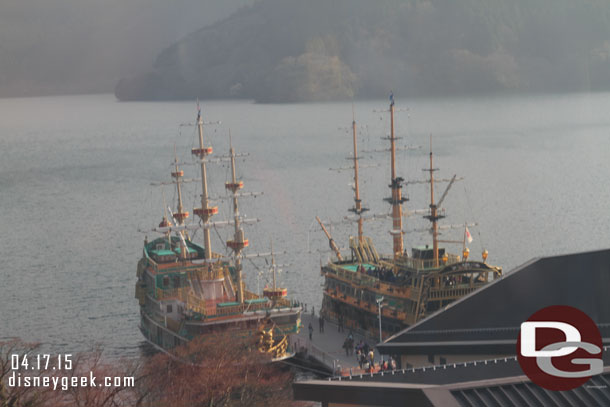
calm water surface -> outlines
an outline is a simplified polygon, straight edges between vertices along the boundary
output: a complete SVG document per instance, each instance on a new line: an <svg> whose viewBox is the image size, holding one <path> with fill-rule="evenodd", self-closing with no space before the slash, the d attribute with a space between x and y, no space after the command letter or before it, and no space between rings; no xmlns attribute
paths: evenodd
<svg viewBox="0 0 610 407"><path fill-rule="evenodd" d="M145 232L159 223L163 214L163 191L150 183L168 180L174 144L182 161L191 162L189 151L197 142L195 128L178 124L194 121L195 103L118 103L110 94L22 99L0 99L0 278L0 337L18 336L27 340L44 342L54 352L78 351L100 343L114 355L136 355L142 339L138 330L138 306L134 296L135 273ZM608 247L610 243L610 187L610 94L582 94L557 96L427 100L397 100L397 107L409 109L396 115L400 145L422 147L399 155L398 173L406 179L423 179L428 162L429 137L431 133L438 177L464 176L464 180L454 185L444 203L447 213L446 223L477 222L470 247L473 258L478 259L483 248L490 252L489 261L510 270L534 257ZM328 170L349 165L352 107L350 103L263 105L242 101L201 102L206 120L223 122L205 129L216 155L227 154L229 128L237 151L251 154L238 162L238 171L248 190L265 192L262 197L241 200L241 212L264 221L245 230L252 244L248 252L268 251L272 240L276 251L287 251L277 261L286 265L280 279L294 297L320 308L322 280L318 265L328 259L328 245L313 217L341 221L352 204L351 173ZM387 213L390 207L381 199L390 195L388 153L363 153L362 165L380 165L362 170L362 199L373 213ZM387 108L387 100L355 103L354 109L360 130L360 150L384 149L388 145L381 137L389 132L387 114L373 111ZM387 254L391 246L390 221L366 222L364 231L375 239L378 250ZM226 163L210 168L210 195L222 196L230 173ZM269 279L264 259L246 263L248 285L254 290ZM427 185L408 186L409 209L426 208L429 191ZM344 246L355 225L341 224L331 227L335 240ZM186 187L185 200L191 214L199 191L196 183ZM214 249L224 253L221 241L229 237L228 229L212 232ZM429 242L428 234L410 233L404 237L408 246ZM406 229L426 227L427 223L418 215L406 219ZM219 220L230 214L228 201L219 201ZM443 239L462 239L462 229L444 232ZM164 191L167 204L175 205L175 193L169 186ZM187 176L197 176L194 165L184 165ZM437 193L438 197L447 184L441 184Z"/></svg>

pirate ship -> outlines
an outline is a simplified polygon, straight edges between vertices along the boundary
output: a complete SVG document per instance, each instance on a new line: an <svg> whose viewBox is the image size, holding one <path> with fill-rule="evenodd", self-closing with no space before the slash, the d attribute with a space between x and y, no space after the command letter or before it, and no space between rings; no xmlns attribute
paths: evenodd
<svg viewBox="0 0 610 407"><path fill-rule="evenodd" d="M286 298L287 290L276 285L276 268L273 260L273 285L265 288L262 296L248 290L243 279L243 258L258 257L271 254L259 254L246 255L242 252L250 245L241 225L257 221L257 219L245 219L239 214L238 198L254 193L240 193L245 184L237 179L235 161L237 156L231 144L229 156L210 159L214 149L204 145L203 121L199 107L196 124L200 147L191 149L201 173L201 207L192 210L200 219L200 223L186 224L190 213L184 210L181 187L186 180L175 157L171 184L175 184L177 195L177 206L176 211L164 216L158 227L152 230L162 235L151 241L145 239L142 257L137 267L136 297L139 301L141 318L140 329L146 340L157 348L167 351L184 344L197 336L229 331L242 335L256 335L258 350L269 354L275 361L292 356L288 343L288 335L299 332L301 307ZM211 218L218 213L218 207L212 206L208 191L206 164L227 159L231 167L231 180L225 184L233 207L233 219L229 221L212 222ZM233 226L233 237L225 243L234 253L229 258L212 251L210 227ZM198 230L203 231L203 246L195 243L189 233Z"/></svg>
<svg viewBox="0 0 610 407"><path fill-rule="evenodd" d="M429 173L429 179L418 183L430 183L430 203L428 209L409 211L403 210L403 205L407 200L402 194L404 179L396 175L396 138L394 132L394 100L391 96L389 109L390 119L390 145L391 197L385 199L391 206L392 231L393 249L390 255L379 254L371 238L364 235L363 228L364 221L375 217L366 217L360 194L356 120L352 121L354 186L354 206L349 210L355 214L349 217L357 222L357 235L349 238L349 254L343 254L321 220L317 219L336 257L320 268L325 279L321 315L350 329L375 337L386 337L399 331L456 300L480 288L502 273L502 268L487 264L488 251L483 250L481 261L471 259L467 244L471 239L467 224L440 226L438 221L446 216L442 204L456 178L435 181L432 147L429 156L429 168L423 170ZM403 215L421 214L430 221L431 244L412 248L410 253L404 248L403 235ZM464 228L464 241L439 240L439 230L457 227ZM462 250L460 254L449 253L441 243L462 243ZM449 182L440 199L435 202L435 184L439 181Z"/></svg>

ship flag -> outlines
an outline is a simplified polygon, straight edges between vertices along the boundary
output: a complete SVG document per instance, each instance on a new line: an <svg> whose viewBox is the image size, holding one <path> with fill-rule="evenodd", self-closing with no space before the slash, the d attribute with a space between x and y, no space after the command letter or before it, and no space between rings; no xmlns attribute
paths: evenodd
<svg viewBox="0 0 610 407"><path fill-rule="evenodd" d="M470 232L469 231L467 225L465 228L465 234L466 240L468 243L472 243L473 239Z"/></svg>

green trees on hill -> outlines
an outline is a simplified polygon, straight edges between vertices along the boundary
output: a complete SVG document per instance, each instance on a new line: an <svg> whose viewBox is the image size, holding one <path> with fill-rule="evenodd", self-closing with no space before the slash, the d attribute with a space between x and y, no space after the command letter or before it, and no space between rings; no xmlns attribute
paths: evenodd
<svg viewBox="0 0 610 407"><path fill-rule="evenodd" d="M610 3L600 0L463 0L458 2L447 0L335 0L331 2L322 0L261 0L252 6L238 11L226 19L193 33L160 53L151 74L123 80L117 87L117 96L122 99L158 98L162 99L202 97L213 98L242 97L271 102L328 100L387 95L390 89L404 95L439 95L489 92L610 90Z"/></svg>

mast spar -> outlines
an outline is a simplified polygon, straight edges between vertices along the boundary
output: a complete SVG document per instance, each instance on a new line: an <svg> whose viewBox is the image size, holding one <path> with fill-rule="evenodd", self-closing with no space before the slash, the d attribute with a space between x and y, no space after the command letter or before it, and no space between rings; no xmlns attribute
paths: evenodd
<svg viewBox="0 0 610 407"><path fill-rule="evenodd" d="M343 261L343 258L341 254L339 249L334 240L322 222L318 216L316 216L316 220L317 220L328 239L330 248L334 251L339 261Z"/></svg>
<svg viewBox="0 0 610 407"><path fill-rule="evenodd" d="M197 103L198 112L197 119L197 123L199 139L199 148L192 148L192 154L200 158L202 186L201 208L196 208L193 212L200 217L205 226L209 221L212 216L218 213L218 208L214 206L210 206L210 202L208 194L205 157L213 153L212 147L205 147L203 140L203 121L199 104ZM209 228L204 227L203 229L205 252L205 259L210 260L212 256L211 245L210 232Z"/></svg>
<svg viewBox="0 0 610 407"><path fill-rule="evenodd" d="M436 268L439 266L438 234L438 220L446 217L438 212L438 205L434 201L434 172L439 170L437 168L433 168L432 136L430 135L430 151L429 155L430 165L429 169L423 169L424 171L428 171L430 174L430 215L423 216L432 222L433 253L434 264ZM448 190L456 179L455 175L442 197L440 203L444 198Z"/></svg>
<svg viewBox="0 0 610 407"><path fill-rule="evenodd" d="M359 176L358 172L359 168L358 160L357 143L357 136L355 115L353 110L352 132L353 136L353 148L354 178L355 186L354 190L355 194L354 198L355 206L349 210L353 212L358 216L358 241L361 245L363 241L363 222L362 213L369 209L362 207L362 202L360 198L359 187Z"/></svg>
<svg viewBox="0 0 610 407"><path fill-rule="evenodd" d="M393 250L394 258L400 255L403 251L402 222L402 205L407 199L402 197L402 193L401 190L404 179L396 176L396 151L394 125L394 96L391 92L390 99L390 124L391 130L390 134L391 170L391 184L389 185L392 193L391 197L385 200L390 202L392 207L393 230L390 232L393 236Z"/></svg>
<svg viewBox="0 0 610 407"><path fill-rule="evenodd" d="M234 239L227 241L227 246L231 248L234 252L235 262L235 266L237 274L238 286L238 302L244 303L243 286L241 252L243 249L249 245L249 241L244 238L244 232L240 225L240 219L238 203L238 195L237 191L243 188L244 185L242 181L237 181L236 175L235 158L236 157L235 152L232 146L231 135L230 138L230 151L231 169L232 177L231 182L227 182L224 187L228 190L231 191L233 195L232 199L233 203L234 221Z"/></svg>
<svg viewBox="0 0 610 407"><path fill-rule="evenodd" d="M174 152L175 158L174 165L175 171L170 174L175 180L177 191L178 199L178 203L177 212L173 213L173 216L177 223L182 226L184 223L185 219L189 217L189 212L185 212L183 207L183 203L181 193L181 189L182 179L184 175L184 171L179 170L176 150L176 146L174 144Z"/></svg>

